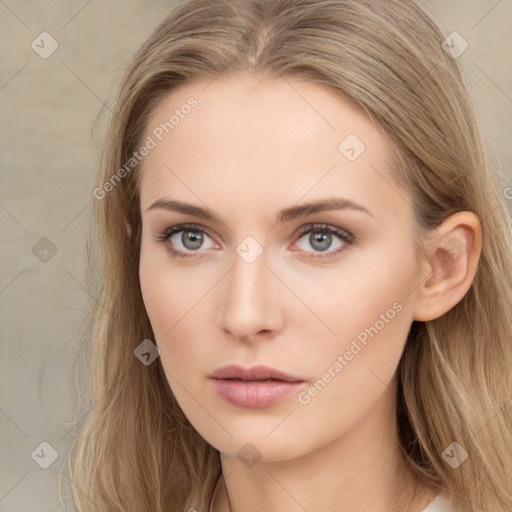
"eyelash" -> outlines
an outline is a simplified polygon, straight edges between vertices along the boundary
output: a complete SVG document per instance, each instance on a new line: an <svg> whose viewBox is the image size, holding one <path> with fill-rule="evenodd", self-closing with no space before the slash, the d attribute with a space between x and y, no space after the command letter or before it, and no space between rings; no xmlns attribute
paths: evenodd
<svg viewBox="0 0 512 512"><path fill-rule="evenodd" d="M347 244L333 251L326 251L327 256L320 255L308 256L306 258L317 259L331 259L346 249L346 245L356 245L357 241L355 237L348 232L327 224L310 224L297 230L293 237L301 238L306 234L312 232L319 232L331 234L335 236L341 241ZM187 231L204 234L212 238L206 229L196 224L180 224L168 228L157 237L157 241L166 245L166 249L174 256L185 259L191 259L201 257L200 251L194 251L191 253L184 253L174 248L169 240L174 234L184 231ZM315 251L320 254L320 251Z"/></svg>

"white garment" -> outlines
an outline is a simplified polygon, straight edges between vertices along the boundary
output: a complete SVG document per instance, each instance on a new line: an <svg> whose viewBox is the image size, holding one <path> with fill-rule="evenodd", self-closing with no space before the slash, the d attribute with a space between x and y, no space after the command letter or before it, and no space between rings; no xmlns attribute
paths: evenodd
<svg viewBox="0 0 512 512"><path fill-rule="evenodd" d="M447 500L439 494L433 499L433 501L421 512L450 512L450 508L449 508Z"/></svg>
<svg viewBox="0 0 512 512"><path fill-rule="evenodd" d="M449 508L447 500L439 494L431 501L431 503L421 512L450 512L450 508ZM222 474L218 480L216 485L210 505L209 510L211 512L212 510L213 504L220 482L222 478Z"/></svg>

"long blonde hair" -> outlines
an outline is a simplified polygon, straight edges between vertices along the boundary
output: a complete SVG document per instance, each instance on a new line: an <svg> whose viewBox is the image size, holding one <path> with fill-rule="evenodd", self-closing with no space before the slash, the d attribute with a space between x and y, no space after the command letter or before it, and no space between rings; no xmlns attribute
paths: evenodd
<svg viewBox="0 0 512 512"><path fill-rule="evenodd" d="M89 248L89 286L94 296L79 348L89 363L89 400L81 399L86 412L71 452L69 478L77 511L156 512L207 510L215 484L221 472L219 452L199 436L182 412L169 387L159 358L147 367L133 355L141 341L154 338L141 295L138 274L141 226L137 167L117 173L142 144L149 114L173 88L198 78L215 77L222 73L250 72L265 77L301 77L329 88L363 109L388 135L394 153L393 177L413 194L418 245L425 233L456 211L473 211L480 219L484 243L474 282L465 297L447 313L432 322L413 322L398 370L399 382L397 417L401 447L411 468L419 480L449 495L454 511L512 511L512 269L510 220L486 156L476 114L457 60L443 49L441 30L416 3L403 0L182 0L174 3L169 16L159 25L128 66L120 86L102 155L94 196ZM456 469L447 463L446 450L451 450L456 441L469 455Z"/></svg>

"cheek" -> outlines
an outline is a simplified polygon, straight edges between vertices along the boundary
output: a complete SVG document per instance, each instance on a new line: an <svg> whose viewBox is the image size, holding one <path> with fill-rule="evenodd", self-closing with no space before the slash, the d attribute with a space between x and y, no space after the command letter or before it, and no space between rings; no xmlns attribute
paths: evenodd
<svg viewBox="0 0 512 512"><path fill-rule="evenodd" d="M412 320L412 302L409 293L413 275L413 269L398 264L384 273L382 264L378 270L365 269L345 274L343 281L326 283L321 294L315 287L315 297L311 296L311 306L335 332L322 338L313 354L310 349L302 364L307 365L311 379L307 386L296 398L295 419L301 423L307 449L312 449L355 427L367 416L376 410L379 404L391 400L395 374ZM322 418L321 427L310 420L314 418ZM302 339L307 339L307 333L302 332ZM302 352L306 354L305 344Z"/></svg>
<svg viewBox="0 0 512 512"><path fill-rule="evenodd" d="M193 310L201 301L207 291L214 284L214 279L206 274L205 271L192 268L180 267L171 261L171 258L163 248L145 248L144 243L141 252L139 271L139 276L143 300L155 334L156 338L162 340L170 336L178 325L187 321L188 314L194 314Z"/></svg>
<svg viewBox="0 0 512 512"><path fill-rule="evenodd" d="M141 253L139 274L142 296L155 338L155 342L160 350L162 363L174 392L173 376L180 381L187 378L185 370L196 367L207 345L204 334L205 330L199 319L205 318L204 309L208 303L208 292L215 284L215 277L206 271L182 268L172 265L165 251L143 250Z"/></svg>
<svg viewBox="0 0 512 512"><path fill-rule="evenodd" d="M291 307L287 312L291 324L300 323L298 312L304 313L322 328L323 338L329 346L339 350L349 345L352 339L360 334L359 339L364 344L365 338L372 339L368 331L380 338L387 338L393 342L396 334L403 331L403 323L408 328L412 318L410 311L414 295L410 293L417 275L416 265L412 258L404 256L400 259L381 253L373 253L366 261L348 265L341 265L339 269L317 272L313 275L293 275L289 273L284 278L307 309L298 304L295 308Z"/></svg>
<svg viewBox="0 0 512 512"><path fill-rule="evenodd" d="M388 254L374 254L367 263L346 267L336 276L334 272L327 278L318 281L306 280L295 288L299 296L307 297L307 305L330 330L323 328L323 335L313 350L309 346L307 362L309 373L318 386L304 397L304 401L322 394L323 398L314 399L320 402L339 402L341 392L350 403L354 395L366 389L370 402L372 393L381 391L392 379L401 356L412 321L414 296L411 292L417 271L414 258L403 254L400 259ZM305 342L309 335L302 330L297 332ZM368 387L369 380L375 381L376 387ZM372 265L370 261L378 262Z"/></svg>

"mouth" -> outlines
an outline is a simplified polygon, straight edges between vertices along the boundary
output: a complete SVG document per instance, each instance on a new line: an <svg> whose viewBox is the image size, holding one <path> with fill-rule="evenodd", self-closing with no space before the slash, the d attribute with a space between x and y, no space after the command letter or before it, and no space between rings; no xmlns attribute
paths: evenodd
<svg viewBox="0 0 512 512"><path fill-rule="evenodd" d="M298 391L305 381L299 378L276 369L263 366L256 366L248 369L235 365L230 365L217 370L210 375L216 392L226 401L238 407L253 408L263 408L276 404L288 396Z"/></svg>
<svg viewBox="0 0 512 512"><path fill-rule="evenodd" d="M254 366L250 368L245 368L238 365L229 365L218 369L211 374L209 378L227 380L250 381L265 381L304 382L304 380L298 377L286 373L280 370L262 365Z"/></svg>
<svg viewBox="0 0 512 512"><path fill-rule="evenodd" d="M284 380L271 378L265 379L250 379L230 378L225 378L227 379L222 379L225 380L241 381L246 382L263 382L278 381L285 382Z"/></svg>

